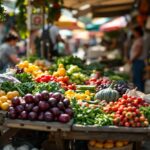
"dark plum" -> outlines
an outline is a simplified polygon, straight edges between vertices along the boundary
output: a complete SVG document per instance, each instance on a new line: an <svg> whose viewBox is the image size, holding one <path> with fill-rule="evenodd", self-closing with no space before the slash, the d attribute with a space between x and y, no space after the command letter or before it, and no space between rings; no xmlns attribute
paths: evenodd
<svg viewBox="0 0 150 150"><path fill-rule="evenodd" d="M15 107L15 109L17 113L22 113L20 112L24 111L24 107L21 105L19 105Z"/></svg>
<svg viewBox="0 0 150 150"><path fill-rule="evenodd" d="M29 93L25 95L24 98L26 103L33 103L34 101L34 96L31 94Z"/></svg>
<svg viewBox="0 0 150 150"><path fill-rule="evenodd" d="M26 111L22 111L20 115L21 117L21 119L27 119L28 117L28 113Z"/></svg>
<svg viewBox="0 0 150 150"><path fill-rule="evenodd" d="M69 100L65 98L63 101L65 107L69 107L70 103L70 101Z"/></svg>
<svg viewBox="0 0 150 150"><path fill-rule="evenodd" d="M34 106L32 109L32 111L37 113L38 111L39 113L39 106Z"/></svg>
<svg viewBox="0 0 150 150"><path fill-rule="evenodd" d="M25 104L25 111L29 112L32 111L32 110L34 106L34 104L32 103L28 104Z"/></svg>
<svg viewBox="0 0 150 150"><path fill-rule="evenodd" d="M48 102L50 106L51 107L55 107L57 104L57 100L54 98L49 98Z"/></svg>
<svg viewBox="0 0 150 150"><path fill-rule="evenodd" d="M38 120L43 121L44 119L44 112L40 112L40 114L38 116Z"/></svg>
<svg viewBox="0 0 150 150"><path fill-rule="evenodd" d="M61 123L66 123L70 121L70 116L67 114L60 114L59 118L58 118Z"/></svg>
<svg viewBox="0 0 150 150"><path fill-rule="evenodd" d="M53 92L50 92L49 94L49 98L51 98L53 96Z"/></svg>
<svg viewBox="0 0 150 150"><path fill-rule="evenodd" d="M56 99L58 103L61 99L62 97L62 94L59 92L55 92L52 97Z"/></svg>
<svg viewBox="0 0 150 150"><path fill-rule="evenodd" d="M42 97L40 93L36 93L34 96L34 101L36 104L40 103L38 102L42 100Z"/></svg>
<svg viewBox="0 0 150 150"><path fill-rule="evenodd" d="M44 120L47 121L53 121L54 118L52 113L48 111L47 110L44 114Z"/></svg>
<svg viewBox="0 0 150 150"><path fill-rule="evenodd" d="M57 106L60 110L64 110L64 108L65 110L64 103L60 101L57 105Z"/></svg>
<svg viewBox="0 0 150 150"><path fill-rule="evenodd" d="M52 107L50 111L53 113L54 116L59 116L60 115L60 111L58 107L53 107L53 109Z"/></svg>
<svg viewBox="0 0 150 150"><path fill-rule="evenodd" d="M71 117L73 117L73 110L70 108L66 108L65 111L66 115L67 114Z"/></svg>
<svg viewBox="0 0 150 150"><path fill-rule="evenodd" d="M37 113L33 112L30 112L28 115L28 119L31 120L36 120L37 118Z"/></svg>
<svg viewBox="0 0 150 150"><path fill-rule="evenodd" d="M50 106L49 103L44 101L40 101L38 107L39 105L39 109L42 111L46 111Z"/></svg>
<svg viewBox="0 0 150 150"><path fill-rule="evenodd" d="M48 100L49 98L49 92L45 90L45 92L44 90L41 94L43 100Z"/></svg>
<svg viewBox="0 0 150 150"><path fill-rule="evenodd" d="M20 97L14 97L12 100L12 106L15 106L20 105Z"/></svg>

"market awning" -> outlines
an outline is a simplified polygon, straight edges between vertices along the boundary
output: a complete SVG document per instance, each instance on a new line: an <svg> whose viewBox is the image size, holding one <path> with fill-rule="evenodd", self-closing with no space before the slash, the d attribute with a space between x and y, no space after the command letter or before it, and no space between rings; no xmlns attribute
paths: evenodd
<svg viewBox="0 0 150 150"><path fill-rule="evenodd" d="M105 17L120 16L129 13L132 9L136 1L137 0L73 0L75 1L68 0L64 0L64 5L69 8L77 9L78 11L77 15L80 16L84 15L90 12L91 13L92 13L94 17Z"/></svg>
<svg viewBox="0 0 150 150"><path fill-rule="evenodd" d="M64 29L72 30L79 29L84 29L85 27L85 26L82 22L78 21L77 20L77 19L69 17L62 15L59 20L60 21L55 22L55 26L56 24L59 28Z"/></svg>
<svg viewBox="0 0 150 150"><path fill-rule="evenodd" d="M114 19L111 21L105 24L100 27L100 31L107 31L105 32L110 31L119 30L120 29L126 27L127 23L127 22L125 18L126 17L121 17Z"/></svg>

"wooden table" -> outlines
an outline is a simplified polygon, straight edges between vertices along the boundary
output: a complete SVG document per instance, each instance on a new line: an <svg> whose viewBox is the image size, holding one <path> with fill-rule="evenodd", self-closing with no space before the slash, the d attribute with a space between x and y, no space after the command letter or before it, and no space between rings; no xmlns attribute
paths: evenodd
<svg viewBox="0 0 150 150"><path fill-rule="evenodd" d="M0 143L6 143L10 136L15 135L18 131L22 129L39 130L41 131L42 130L41 125L43 126L43 131L46 131L50 133L50 138L52 138L56 141L56 145L58 150L66 150L64 147L64 140L94 140L92 139L99 140L123 140L127 140L131 141L135 143L134 148L134 150L140 150L140 145L141 141L149 140L150 138L150 127L144 128L134 128L122 127L108 126L104 127L88 126L74 125L71 127L70 125L70 130L62 130L60 126L58 130L51 130L50 125L52 123L48 123L44 125L45 124L40 122L22 121L13 121L9 120L5 122L5 126L9 127L10 128L9 131L0 137ZM66 125L64 124L63 124L64 126Z"/></svg>

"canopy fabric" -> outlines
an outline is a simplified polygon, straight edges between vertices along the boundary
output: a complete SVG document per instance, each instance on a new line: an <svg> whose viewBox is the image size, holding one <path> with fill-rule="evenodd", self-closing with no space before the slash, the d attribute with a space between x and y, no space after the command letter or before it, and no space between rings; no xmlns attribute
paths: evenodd
<svg viewBox="0 0 150 150"><path fill-rule="evenodd" d="M124 18L126 17L121 17L117 18L105 24L100 27L100 31L106 32L111 31L118 30L122 28L126 27L127 23L126 19Z"/></svg>
<svg viewBox="0 0 150 150"><path fill-rule="evenodd" d="M134 5L137 1L138 0L73 0L64 0L64 5L69 8L73 8L78 10L78 12L77 16L82 16L89 13L89 12L93 14L94 17L107 17L120 16L124 15L128 13L133 9Z"/></svg>
<svg viewBox="0 0 150 150"><path fill-rule="evenodd" d="M60 21L56 21L55 24L57 26L62 29L74 30L77 29L84 29L85 27L85 26L82 22L78 21L77 20L77 19L70 17L68 17L64 15L62 15L59 20Z"/></svg>

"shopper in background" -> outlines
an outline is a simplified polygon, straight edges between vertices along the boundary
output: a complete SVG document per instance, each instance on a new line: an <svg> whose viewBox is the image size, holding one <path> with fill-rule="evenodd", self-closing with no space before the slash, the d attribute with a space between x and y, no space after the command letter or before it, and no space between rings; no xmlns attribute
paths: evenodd
<svg viewBox="0 0 150 150"><path fill-rule="evenodd" d="M60 42L64 43L66 51L67 49L68 51L68 45L64 39L63 39L59 33L59 28L52 23L54 22L50 19L52 18L48 18L48 23L43 29L41 36L41 47L44 51L44 57L49 60L50 60L55 56L59 56L58 43ZM56 21L60 18L61 12L58 12L57 15L56 15L54 20Z"/></svg>
<svg viewBox="0 0 150 150"><path fill-rule="evenodd" d="M144 61L147 56L146 57L146 53L143 47L143 31L141 27L137 26L136 26L132 28L132 32L134 36L134 40L131 48L129 62L130 63L132 64L133 80L133 82L138 89L139 90L144 92L144 73L145 63Z"/></svg>
<svg viewBox="0 0 150 150"><path fill-rule="evenodd" d="M2 72L6 70L6 68L10 67L14 67L20 60L17 55L16 49L15 49L17 41L18 41L18 36L16 34L12 33L8 33L8 35L6 35L4 39L4 43L0 46L0 71Z"/></svg>

